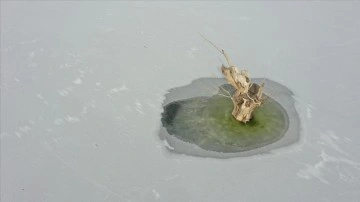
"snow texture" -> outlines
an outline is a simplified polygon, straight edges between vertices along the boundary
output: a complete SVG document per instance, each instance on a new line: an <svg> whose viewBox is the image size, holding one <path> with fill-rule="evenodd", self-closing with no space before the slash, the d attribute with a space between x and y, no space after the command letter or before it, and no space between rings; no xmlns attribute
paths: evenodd
<svg viewBox="0 0 360 202"><path fill-rule="evenodd" d="M360 157L359 115L360 92L356 89L360 84L359 76L360 34L360 4L356 2L263 1L223 2L186 2L60 1L1 1L1 134L1 197L2 202L32 201L244 201L357 201L360 197ZM297 110L301 120L301 140L290 147L276 149L266 154L230 159L213 159L174 154L168 151L169 145L158 137L164 95L168 89L185 85L198 78L220 76L219 67L224 60L218 52L200 37L200 32L226 51L240 68L248 69L252 78L266 77L288 87L293 91ZM204 86L205 91L212 86Z"/></svg>

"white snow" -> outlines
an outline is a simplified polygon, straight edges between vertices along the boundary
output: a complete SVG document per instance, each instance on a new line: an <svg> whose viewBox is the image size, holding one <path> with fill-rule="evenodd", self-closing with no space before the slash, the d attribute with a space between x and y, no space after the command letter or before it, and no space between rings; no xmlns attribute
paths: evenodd
<svg viewBox="0 0 360 202"><path fill-rule="evenodd" d="M63 1L1 1L0 36L1 71L0 186L1 201L166 201L357 201L360 197L360 156L359 113L360 93L356 88L360 86L359 35L360 4L356 2L244 1L185 2ZM219 69L224 58L201 37L200 33L226 51L237 66L248 69L252 78L267 77L286 86L293 91L302 123L302 139L298 144L277 150L265 155L228 159L204 158L171 153L172 147L158 136L161 125L161 115L164 96L171 88L183 86L200 77L222 76ZM335 104L341 104L342 108L335 108Z"/></svg>
<svg viewBox="0 0 360 202"><path fill-rule="evenodd" d="M310 103L307 107L306 111L307 113L307 118L310 119L312 118L312 113L313 107Z"/></svg>
<svg viewBox="0 0 360 202"><path fill-rule="evenodd" d="M81 78L77 78L72 82L75 84L81 84L82 82Z"/></svg>
<svg viewBox="0 0 360 202"><path fill-rule="evenodd" d="M109 92L108 95L110 97L112 97L112 95L117 94L124 91L129 91L129 88L124 84L121 86L113 88L108 91Z"/></svg>
<svg viewBox="0 0 360 202"><path fill-rule="evenodd" d="M40 93L36 95L40 100L43 100L44 98Z"/></svg>
<svg viewBox="0 0 360 202"><path fill-rule="evenodd" d="M61 90L57 92L62 96L68 96L69 92L66 90Z"/></svg>
<svg viewBox="0 0 360 202"><path fill-rule="evenodd" d="M175 149L171 146L169 144L165 138L163 141L164 146L171 150L173 150Z"/></svg>
<svg viewBox="0 0 360 202"><path fill-rule="evenodd" d="M54 124L59 125L63 123L63 120L60 118L58 118L54 120Z"/></svg>
<svg viewBox="0 0 360 202"><path fill-rule="evenodd" d="M72 123L76 123L80 121L79 118L70 116L66 116L65 119L67 122Z"/></svg>
<svg viewBox="0 0 360 202"><path fill-rule="evenodd" d="M135 110L141 114L144 114L143 109L143 105L138 101L140 100L136 100L135 103Z"/></svg>
<svg viewBox="0 0 360 202"><path fill-rule="evenodd" d="M156 200L159 200L160 199L160 195L158 191L154 189L152 191L154 195Z"/></svg>
<svg viewBox="0 0 360 202"><path fill-rule="evenodd" d="M35 52L33 51L29 53L29 57L32 58L35 56Z"/></svg>
<svg viewBox="0 0 360 202"><path fill-rule="evenodd" d="M191 49L187 51L187 53L190 58L194 58L196 53L199 49L195 47L191 48Z"/></svg>

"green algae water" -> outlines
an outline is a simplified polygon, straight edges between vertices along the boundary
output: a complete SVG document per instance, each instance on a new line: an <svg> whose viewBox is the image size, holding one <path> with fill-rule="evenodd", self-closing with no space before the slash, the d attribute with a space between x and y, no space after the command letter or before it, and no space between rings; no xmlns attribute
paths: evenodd
<svg viewBox="0 0 360 202"><path fill-rule="evenodd" d="M163 124L167 129L168 133L186 142L193 143L206 150L221 152L235 152L244 151L270 144L283 137L288 127L288 120L286 112L277 102L270 98L266 103L254 112L252 120L246 124L238 122L231 114L233 108L233 104L230 98L218 95L210 97L197 97L179 101L173 102L165 106L162 120Z"/></svg>
<svg viewBox="0 0 360 202"><path fill-rule="evenodd" d="M233 104L232 100L228 97L224 96L226 94L220 89L227 89L231 94L233 89L224 79L210 78L201 78L194 81L188 85L171 89L165 96L161 118L162 125L159 132L159 135L168 151L195 156L219 158L228 158L246 156L270 152L271 150L293 144L299 140L300 132L300 121L294 103L293 93L289 89L282 85L267 79L266 84L271 90L271 92L264 92L265 94L271 93L272 97L267 99L265 103L254 111L252 119L247 124L239 122L232 116ZM212 92L204 91L204 85L211 86L216 86ZM264 79L253 79L254 82L260 82Z"/></svg>

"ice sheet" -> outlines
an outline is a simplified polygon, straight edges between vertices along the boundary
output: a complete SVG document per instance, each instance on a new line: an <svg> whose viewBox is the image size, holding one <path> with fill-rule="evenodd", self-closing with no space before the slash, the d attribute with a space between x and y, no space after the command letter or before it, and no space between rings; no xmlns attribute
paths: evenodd
<svg viewBox="0 0 360 202"><path fill-rule="evenodd" d="M360 4L356 2L226 2L160 2L46 1L37 2L1 1L1 185L1 201L242 201L356 201L360 196L360 160L359 112L360 94L357 89L359 85L360 25ZM251 77L267 77L288 87L293 91L302 124L302 138L298 144L264 155L223 160L169 154L164 152L165 143L157 137L162 103L167 89L188 84L195 78L220 76L221 55L199 36L199 32L227 51L235 64L250 71Z"/></svg>

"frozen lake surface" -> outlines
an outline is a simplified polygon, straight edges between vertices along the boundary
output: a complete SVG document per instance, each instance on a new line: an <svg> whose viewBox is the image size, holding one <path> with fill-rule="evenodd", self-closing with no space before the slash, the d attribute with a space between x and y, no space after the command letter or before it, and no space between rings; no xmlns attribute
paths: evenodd
<svg viewBox="0 0 360 202"><path fill-rule="evenodd" d="M200 2L133 2L78 2L64 1L20 2L1 1L1 184L1 201L237 201L357 201L360 197L360 157L359 112L360 94L358 90L360 69L360 4L356 2ZM198 78L220 76L221 55L199 36L200 32L226 51L239 67L248 69L251 77L265 77L280 83L293 91L297 110L301 120L301 140L292 146L276 149L267 154L227 159L204 158L170 153L165 148L169 146L158 137L163 102L167 90L179 86L183 86Z"/></svg>

